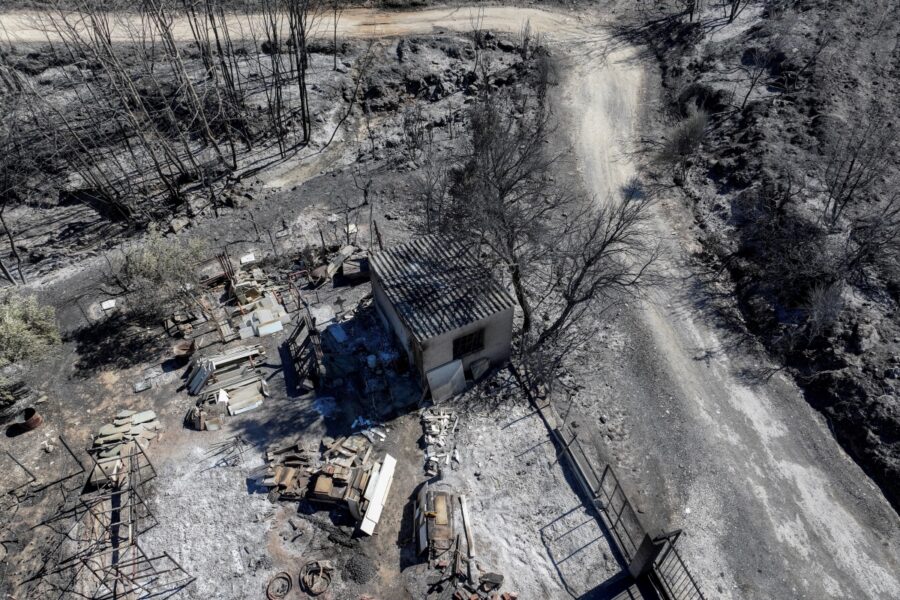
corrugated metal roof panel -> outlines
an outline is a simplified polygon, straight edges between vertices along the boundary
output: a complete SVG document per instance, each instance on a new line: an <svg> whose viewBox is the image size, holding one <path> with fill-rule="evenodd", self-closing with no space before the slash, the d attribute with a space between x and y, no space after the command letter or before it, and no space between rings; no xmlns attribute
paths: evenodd
<svg viewBox="0 0 900 600"><path fill-rule="evenodd" d="M370 261L371 268L380 281L389 300L415 337L420 340L428 339L483 319L516 305L514 300L496 281L487 269L461 244L436 235L431 235L418 238L372 255Z"/></svg>

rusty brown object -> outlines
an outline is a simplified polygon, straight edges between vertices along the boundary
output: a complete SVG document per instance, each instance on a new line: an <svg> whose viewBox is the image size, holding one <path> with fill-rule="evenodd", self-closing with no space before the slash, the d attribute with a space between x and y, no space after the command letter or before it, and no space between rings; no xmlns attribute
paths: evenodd
<svg viewBox="0 0 900 600"><path fill-rule="evenodd" d="M29 431L39 428L43 423L43 417L32 407L27 407L22 414L22 427L24 431Z"/></svg>
<svg viewBox="0 0 900 600"><path fill-rule="evenodd" d="M290 574L286 572L280 572L271 579L267 587L266 592L267 598L270 600L280 600L286 597L293 587L293 582Z"/></svg>
<svg viewBox="0 0 900 600"><path fill-rule="evenodd" d="M331 572L334 569L329 561L320 560L307 563L301 570L299 577L300 585L301 589L310 596L318 596L327 591L331 583Z"/></svg>

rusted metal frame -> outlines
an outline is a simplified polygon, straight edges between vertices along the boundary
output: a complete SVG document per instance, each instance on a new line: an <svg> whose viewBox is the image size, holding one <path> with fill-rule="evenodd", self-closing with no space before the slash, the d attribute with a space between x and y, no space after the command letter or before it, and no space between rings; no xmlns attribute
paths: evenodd
<svg viewBox="0 0 900 600"><path fill-rule="evenodd" d="M135 526L134 536L142 534L158 525L158 521L136 489L127 489L122 491L112 492L99 497L92 498L93 503L89 505L85 502L86 506L90 512L107 531L115 527L128 527ZM111 508L100 507L104 503L117 495L125 499L122 506L118 508ZM112 521L112 513L122 514L127 504L128 519L124 520ZM152 524L145 528L140 528L139 523L144 520L151 520ZM137 514L136 507L144 507L146 515ZM133 501L136 496L137 502Z"/></svg>
<svg viewBox="0 0 900 600"><path fill-rule="evenodd" d="M136 543L128 546L123 550L119 548L110 549L92 556L86 559L82 559L82 563L87 567L98 581L98 586L92 598L98 598L98 592L105 587L115 598L117 593L116 588L116 582L123 581L128 585L139 588L149 595L153 595L153 590L135 581L131 580L127 573L122 572L122 564L120 560L105 567L96 568L91 564L90 560L101 560L106 555L121 551L122 553L135 552L139 552L145 561L147 557ZM130 593L134 590L127 590Z"/></svg>
<svg viewBox="0 0 900 600"><path fill-rule="evenodd" d="M19 461L13 454L8 451L6 451L7 456L17 465L30 477L30 481L28 481L20 485L13 488L5 493L12 494L23 487L27 486L36 481L37 479L32 472Z"/></svg>
<svg viewBox="0 0 900 600"><path fill-rule="evenodd" d="M157 475L155 468L140 443L135 442L134 448L130 453L116 457L121 463L129 465L125 475L129 476L129 483L127 487L132 488L141 486L154 479ZM94 464L94 468L99 469L104 472L100 465L99 452L87 452ZM142 473L148 468L151 472L151 476L144 478ZM133 484L132 477L136 477L140 480L137 485ZM147 464L141 464L140 457L142 457ZM137 459L136 463L133 459Z"/></svg>
<svg viewBox="0 0 900 600"><path fill-rule="evenodd" d="M299 375L306 376L313 372L316 376L320 376L319 363L324 356L321 346L321 340L308 315L304 315L298 320L298 324L288 339L288 349L296 371ZM305 336L302 341L298 342L300 336Z"/></svg>
<svg viewBox="0 0 900 600"><path fill-rule="evenodd" d="M233 285L235 281L235 273L233 265L231 262L230 257L228 257L227 252L223 252L216 256L223 270L223 272Z"/></svg>
<svg viewBox="0 0 900 600"><path fill-rule="evenodd" d="M116 563L114 581L121 581L144 590L148 595L156 596L185 587L195 580L179 563L166 552L154 557L148 557L139 545L135 544L128 548L138 556ZM169 573L180 573L184 575L177 579L157 584L156 580ZM154 564L159 561L167 561L175 567L160 569ZM138 567L141 572L135 572L128 574L127 569ZM110 588L104 581L105 587Z"/></svg>

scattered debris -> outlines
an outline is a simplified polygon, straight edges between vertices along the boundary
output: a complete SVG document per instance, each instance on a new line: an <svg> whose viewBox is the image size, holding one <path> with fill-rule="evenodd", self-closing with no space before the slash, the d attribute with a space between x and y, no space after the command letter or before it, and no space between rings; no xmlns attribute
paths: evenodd
<svg viewBox="0 0 900 600"><path fill-rule="evenodd" d="M226 381L243 376L247 371L255 368L254 359L265 355L264 347L257 345L248 347L238 347L209 357L194 356L190 362L185 376L189 393L193 395L199 394L207 384Z"/></svg>
<svg viewBox="0 0 900 600"><path fill-rule="evenodd" d="M283 331L283 326L290 323L291 319L280 303L266 292L259 300L254 302L255 309L251 312L249 317L242 324L239 331L239 336L242 340L253 336L262 337Z"/></svg>
<svg viewBox="0 0 900 600"><path fill-rule="evenodd" d="M421 418L424 433L425 449L425 471L428 476L440 475L443 466L459 465L459 455L453 439L460 418L453 412L446 409L433 407L422 411Z"/></svg>
<svg viewBox="0 0 900 600"><path fill-rule="evenodd" d="M344 571L349 579L359 584L366 584L376 577L377 573L377 569L371 560L364 554L360 552L353 554L347 561L344 568Z"/></svg>
<svg viewBox="0 0 900 600"><path fill-rule="evenodd" d="M269 450L266 455L268 464L264 478L260 484L270 489L269 494L269 500L273 502L280 499L293 500L298 500L305 496L310 477L314 469L314 456L298 443Z"/></svg>
<svg viewBox="0 0 900 600"><path fill-rule="evenodd" d="M373 460L371 442L363 436L342 436L335 440L327 438L322 440L323 451L317 461L311 453L297 443L269 450L266 456L268 463L261 485L269 489L269 500L298 500L304 497L313 502L345 507L358 524L361 532L371 535L380 518L393 478L396 460L388 454L380 461Z"/></svg>

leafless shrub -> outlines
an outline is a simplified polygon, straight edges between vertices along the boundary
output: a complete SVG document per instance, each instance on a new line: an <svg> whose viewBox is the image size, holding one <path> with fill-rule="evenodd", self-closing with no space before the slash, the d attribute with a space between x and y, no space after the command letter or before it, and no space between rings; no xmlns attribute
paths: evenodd
<svg viewBox="0 0 900 600"><path fill-rule="evenodd" d="M810 341L829 333L837 322L844 307L843 293L844 282L840 280L830 284L817 284L810 289L804 309L806 314L805 332Z"/></svg>
<svg viewBox="0 0 900 600"><path fill-rule="evenodd" d="M675 168L684 176L687 168L688 161L697 151L705 138L708 119L707 112L698 109L680 122L672 129L666 137L657 155L657 162Z"/></svg>
<svg viewBox="0 0 900 600"><path fill-rule="evenodd" d="M422 112L421 105L417 104L412 108L406 109L403 113L402 122L403 138L408 159L413 160L417 158L420 151L422 151L432 134L431 130L427 126L426 121Z"/></svg>
<svg viewBox="0 0 900 600"><path fill-rule="evenodd" d="M747 7L750 3L749 0L724 0L723 7L729 23L733 22Z"/></svg>
<svg viewBox="0 0 900 600"><path fill-rule="evenodd" d="M449 202L450 180L446 162L437 157L431 150L426 156L422 169L413 181L414 189L414 197L419 206L419 210L422 217L421 226L425 233L433 233L445 229L448 225L442 221L451 217L447 208Z"/></svg>
<svg viewBox="0 0 900 600"><path fill-rule="evenodd" d="M746 106L748 101L754 90L764 79L769 74L774 58L771 51L755 47L745 53L742 59L742 63L739 68L745 74L747 82L747 90L739 107L742 111Z"/></svg>

